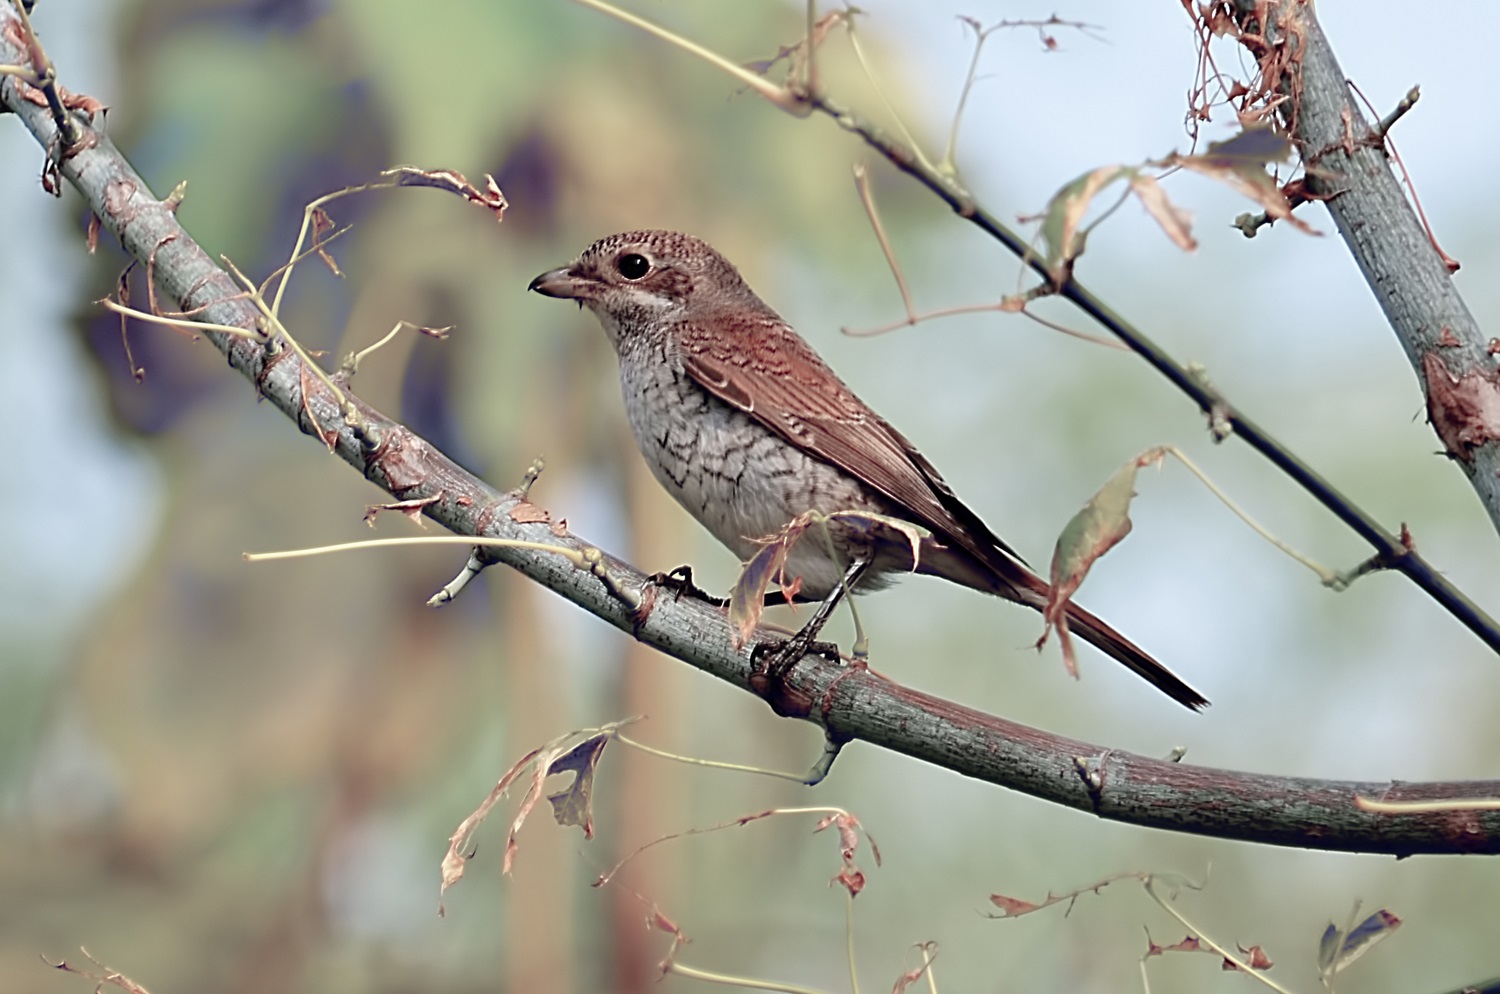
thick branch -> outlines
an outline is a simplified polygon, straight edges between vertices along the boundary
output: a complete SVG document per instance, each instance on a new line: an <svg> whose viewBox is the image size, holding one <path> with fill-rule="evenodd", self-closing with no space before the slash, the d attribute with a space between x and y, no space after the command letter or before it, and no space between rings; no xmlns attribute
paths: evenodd
<svg viewBox="0 0 1500 994"><path fill-rule="evenodd" d="M1293 98L1283 105L1283 118L1300 146L1309 191L1325 201L1338 229L1409 358L1427 397L1429 418L1451 459L1465 471L1496 527L1500 529L1500 378L1487 339L1454 285L1445 262L1408 201L1390 167L1383 137L1368 125L1316 17L1313 4L1304 0L1239 0L1246 19L1242 43L1258 60L1269 82ZM1254 22L1258 11L1268 18L1266 26Z"/></svg>
<svg viewBox="0 0 1500 994"><path fill-rule="evenodd" d="M1500 852L1500 812L1379 815L1362 812L1353 804L1355 794L1400 800L1500 796L1500 781L1411 785L1322 781L1198 768L1106 749L1044 733L908 689L868 672L808 656L791 673L777 709L823 726L834 741L860 739L970 776L1117 821L1267 844L1390 854ZM517 522L521 495L500 493L467 473L418 436L350 396L362 423L358 432L345 424L329 390L306 372L289 348L272 354L254 339L205 333L268 401L310 434L330 433L337 453L377 485L403 501L434 496L424 513L455 532L590 549L580 538L554 535L548 525ZM79 121L85 136L60 165L64 175L133 257L151 261L161 289L185 310L202 307L202 321L256 329L257 312L106 139ZM646 593L642 616L636 618L596 575L547 552L498 548L493 555L583 608L645 642L740 688L751 688L749 650L737 650L724 611L691 597L656 596L636 569L608 555L601 562L621 587ZM14 78L0 79L0 103L17 113L45 149L55 129L45 109L19 98ZM14 15L0 6L0 62L20 62L25 56L9 42Z"/></svg>

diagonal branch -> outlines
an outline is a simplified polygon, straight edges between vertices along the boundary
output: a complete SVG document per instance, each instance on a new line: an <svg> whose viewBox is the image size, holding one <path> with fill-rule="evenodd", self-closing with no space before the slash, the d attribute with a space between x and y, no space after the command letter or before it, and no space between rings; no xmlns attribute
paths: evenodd
<svg viewBox="0 0 1500 994"><path fill-rule="evenodd" d="M1423 853L1500 853L1500 812L1471 810L1390 815L1363 811L1354 803L1357 795L1408 801L1500 796L1500 781L1412 784L1312 780L1218 770L1148 758L1056 736L902 687L867 670L834 664L810 654L796 666L773 705L779 713L816 723L836 742L858 739L973 777L1115 821L1265 844L1400 855ZM658 595L640 571L571 535L555 535L518 492L501 493L465 471L424 440L345 391L357 427L351 427L326 384L302 373L304 360L288 348L271 353L258 337L204 330L207 337L263 397L307 433L333 439L333 451L377 485L402 501L424 501L423 512L459 535L478 535L571 548L593 567L580 569L553 553L517 547L494 550L493 556L593 614L661 651L745 690L752 686L751 644L736 650L734 633L723 610L695 598ZM61 173L133 257L154 260L161 291L204 322L257 331L260 315L231 279L188 234L105 136L77 119L85 138L57 163ZM0 79L0 105L18 115L43 149L54 147L55 126L46 109L20 98L13 78ZM9 42L15 14L0 5L0 62L24 62L27 55ZM611 588L641 592L640 610L633 612Z"/></svg>
<svg viewBox="0 0 1500 994"><path fill-rule="evenodd" d="M1267 82L1291 98L1278 105L1285 125L1299 144L1309 192L1324 203L1414 368L1427 399L1429 418L1448 455L1467 475L1495 526L1500 529L1500 379L1490 342L1454 285L1447 263L1390 170L1383 121L1373 130L1351 93L1312 4L1279 0L1237 0L1241 21L1241 45L1258 60Z"/></svg>
<svg viewBox="0 0 1500 994"><path fill-rule="evenodd" d="M1500 653L1500 626L1399 536L1392 533L1257 424L1233 407L1219 392L1153 342L1150 338L1075 279L1069 279L1057 292L1119 338L1215 419L1227 424L1235 434L1277 466L1374 548L1373 566L1400 571L1496 651ZM1019 235L976 203L971 194L950 177L924 166L912 150L864 118L822 96L814 100L815 108L833 118L844 129L855 134L946 202L956 213L990 235L1045 280L1050 279L1046 267Z"/></svg>

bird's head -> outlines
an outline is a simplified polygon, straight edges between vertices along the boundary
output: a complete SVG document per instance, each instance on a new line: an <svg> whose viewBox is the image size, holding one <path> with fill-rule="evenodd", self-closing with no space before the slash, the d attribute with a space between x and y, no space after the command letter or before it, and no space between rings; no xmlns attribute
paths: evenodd
<svg viewBox="0 0 1500 994"><path fill-rule="evenodd" d="M616 347L640 331L675 320L689 310L705 314L725 307L764 306L741 278L736 268L704 241L689 235L657 229L615 234L596 241L571 264L536 276L528 288L546 296L574 300L596 313Z"/></svg>

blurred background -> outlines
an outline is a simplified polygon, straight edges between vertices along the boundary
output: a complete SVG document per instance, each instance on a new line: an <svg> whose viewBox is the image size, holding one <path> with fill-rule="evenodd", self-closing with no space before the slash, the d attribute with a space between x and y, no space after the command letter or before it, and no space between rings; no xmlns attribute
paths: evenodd
<svg viewBox="0 0 1500 994"><path fill-rule="evenodd" d="M240 553L367 538L364 507L384 497L255 397L212 348L157 328L130 333L146 381L131 382L117 324L95 307L126 263L109 237L87 257L81 202L39 190L40 151L14 120L0 120L0 420L11 425L11 481L0 498L0 979L5 990L82 990L86 981L47 975L39 956L77 960L79 945L159 994L174 991L629 991L696 989L697 981L656 976L668 938L645 924L652 901L693 940L679 956L694 966L842 991L848 987L836 845L804 815L658 845L599 891L595 875L652 838L783 805L839 805L859 815L885 856L855 906L861 979L879 991L915 962L910 943L937 939L943 990L1131 990L1147 937L1170 944L1183 929L1128 883L1013 923L985 919L990 892L1035 899L1126 870L1174 871L1211 881L1178 904L1218 940L1265 947L1285 985L1315 989L1317 936L1359 901L1404 917L1404 929L1351 970L1361 991L1440 991L1494 974L1500 868L1493 860L1326 855L1171 835L1105 823L856 743L816 790L611 751L602 760L592 841L534 814L510 878L499 871L510 802L479 834L477 857L437 918L438 865L449 834L518 756L565 731L642 713L635 737L677 752L800 771L819 753L817 732L630 639L500 568L441 613L423 603L463 562L454 550L384 552L249 566ZM39 4L34 18L67 86L104 101L111 133L160 196L187 181L181 220L208 250L265 275L289 254L305 202L400 163L495 175L513 206L501 225L452 198L414 189L338 201L340 280L311 264L296 274L283 316L303 341L338 355L373 342L399 320L458 327L447 343L401 338L362 366L356 389L502 488L546 454L534 498L580 534L653 570L690 562L709 589L727 589L737 565L649 481L624 427L612 353L592 316L524 292L528 281L609 232L642 226L686 229L715 243L871 404L915 440L973 508L1034 563L1045 563L1063 523L1116 468L1149 445L1176 443L1279 536L1340 569L1368 555L1356 538L1236 440L1213 446L1194 407L1136 360L998 313L940 320L869 339L840 335L900 318L900 299L854 192L850 166L864 162L920 309L994 301L1018 287L1018 263L825 119L793 120L683 53L574 3L83 1ZM1093 652L1074 684L1052 648L1036 657L1037 616L936 581L911 580L865 601L876 667L906 684L1105 746L1272 774L1402 781L1496 776L1500 661L1399 576L1373 576L1336 595L1252 534L1180 468L1141 476L1133 534L1091 577L1080 596L1215 701L1192 716ZM1424 554L1483 606L1500 611L1495 532L1460 472L1439 456L1413 373L1323 211L1303 209L1323 238L1276 227L1247 242L1228 222L1249 206L1208 181L1181 174L1168 190L1197 217L1198 253L1180 254L1132 202L1093 234L1079 276L1390 527L1406 521ZM1195 36L1179 4L867 2L859 35L891 100L932 155L940 152L973 45L957 17L1081 19L1092 31L998 31L985 48L957 154L964 181L1000 217L1038 213L1055 190L1089 168L1183 151ZM1322 11L1343 66L1383 115L1416 82L1424 98L1394 134L1469 304L1484 322L1500 304L1492 242L1493 58L1500 6L1462 4L1463 31L1392 1ZM634 5L739 62L768 58L800 36L803 11L789 3ZM1153 959L1153 990L1231 989L1212 956ZM837 33L825 61L833 96L888 120ZM379 535L419 532L387 515ZM1227 111L1203 137L1233 133ZM1078 327L1065 306L1038 311Z"/></svg>

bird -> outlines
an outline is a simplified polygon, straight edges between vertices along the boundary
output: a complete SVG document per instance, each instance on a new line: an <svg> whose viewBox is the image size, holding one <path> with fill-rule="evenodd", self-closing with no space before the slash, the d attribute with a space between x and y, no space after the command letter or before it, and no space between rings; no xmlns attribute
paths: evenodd
<svg viewBox="0 0 1500 994"><path fill-rule="evenodd" d="M684 509L744 562L801 514L859 512L832 519L821 534L811 531L791 548L781 575L800 599L830 602L847 587L860 594L880 589L905 572L934 575L1041 611L1051 588L965 504L913 444L853 392L798 333L753 291L731 262L698 237L665 230L638 230L601 237L571 263L538 275L527 288L548 297L572 300L595 315L617 354L626 418L653 476ZM1101 619L1070 601L1066 609L1069 629L1194 711L1208 705L1204 697ZM922 537L913 556L913 534Z"/></svg>

